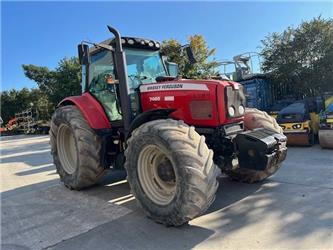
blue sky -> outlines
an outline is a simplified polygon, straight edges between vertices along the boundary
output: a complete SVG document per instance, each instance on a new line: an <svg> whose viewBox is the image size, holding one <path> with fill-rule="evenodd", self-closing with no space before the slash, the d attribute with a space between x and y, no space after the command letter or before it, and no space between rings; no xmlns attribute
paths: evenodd
<svg viewBox="0 0 333 250"><path fill-rule="evenodd" d="M122 35L144 37L160 40L175 38L185 43L187 35L200 34L204 35L210 47L217 49L216 59L228 59L237 54L248 51L258 51L260 40L270 33L283 31L288 26L297 26L303 20L309 20L319 15L326 18L333 16L333 2L265 2L124 2L1 2L1 43L2 57L1 67L2 75L1 84L2 90L36 87L36 84L25 77L22 70L21 64L33 64L52 68L56 67L59 60L65 57L76 56L77 50L76 45L82 40L101 41L110 37L105 25L110 24L121 30Z"/></svg>

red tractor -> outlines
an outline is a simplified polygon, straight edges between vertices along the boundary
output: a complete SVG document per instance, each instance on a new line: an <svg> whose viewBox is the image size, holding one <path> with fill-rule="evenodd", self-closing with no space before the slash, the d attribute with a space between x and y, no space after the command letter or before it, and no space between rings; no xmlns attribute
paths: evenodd
<svg viewBox="0 0 333 250"><path fill-rule="evenodd" d="M254 109L245 109L245 98L242 85L228 80L200 80L182 79L178 76L176 63L168 62L160 52L160 43L153 40L129 37L121 37L117 29L107 26L114 38L90 47L84 42L78 46L80 63L82 64L82 95L65 98L59 105L52 118L50 134L53 159L61 180L68 188L78 190L94 185L99 181L107 169L126 169L128 182L136 199L150 218L161 224L179 226L203 213L213 203L218 185L217 179L221 171L235 180L251 183L263 180L277 171L286 156L286 139L276 121L265 113ZM189 45L185 50L192 62L195 58Z"/></svg>

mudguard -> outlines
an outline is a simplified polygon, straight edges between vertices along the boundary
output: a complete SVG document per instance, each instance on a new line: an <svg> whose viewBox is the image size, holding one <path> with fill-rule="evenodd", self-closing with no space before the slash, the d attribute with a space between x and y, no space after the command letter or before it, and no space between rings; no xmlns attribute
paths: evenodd
<svg viewBox="0 0 333 250"><path fill-rule="evenodd" d="M72 105L78 106L77 107L81 112L87 121L91 128L96 130L103 129L110 129L111 127L110 123L108 119L102 106L101 105L90 93L86 92L87 93L84 93L80 96L74 96L68 97L62 100L58 105L59 106Z"/></svg>

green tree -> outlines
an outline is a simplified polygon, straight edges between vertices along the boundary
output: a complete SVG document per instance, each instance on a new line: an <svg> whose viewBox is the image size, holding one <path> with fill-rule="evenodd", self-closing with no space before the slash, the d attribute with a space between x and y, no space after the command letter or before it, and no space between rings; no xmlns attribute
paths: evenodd
<svg viewBox="0 0 333 250"><path fill-rule="evenodd" d="M274 33L266 37L262 42L263 69L267 73L269 74L277 94L278 99L288 94L298 98L318 95L326 91L333 91L333 20L317 17L310 21L304 22L296 28L289 27L281 33Z"/></svg>
<svg viewBox="0 0 333 250"><path fill-rule="evenodd" d="M162 46L162 53L168 56L169 61L177 63L179 67L179 72L183 77L195 79L200 78L207 78L217 74L216 68L221 64L214 59L216 58L211 58L215 55L216 49L210 49L207 45L206 41L202 35L193 35L188 38L188 42L192 48L197 62L196 64L190 64L190 63L184 51L182 50L180 42L174 39L163 41Z"/></svg>
<svg viewBox="0 0 333 250"><path fill-rule="evenodd" d="M28 78L36 82L40 90L45 94L47 98L54 107L64 98L68 96L79 95L81 92L81 67L78 61L78 59L73 57L69 59L64 58L59 62L58 66L55 70L51 70L46 67L37 66L33 65L22 65L25 74Z"/></svg>

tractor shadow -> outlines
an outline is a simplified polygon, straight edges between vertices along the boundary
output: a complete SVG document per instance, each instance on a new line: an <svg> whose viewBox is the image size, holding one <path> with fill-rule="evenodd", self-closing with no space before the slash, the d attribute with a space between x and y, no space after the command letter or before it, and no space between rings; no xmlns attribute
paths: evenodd
<svg viewBox="0 0 333 250"><path fill-rule="evenodd" d="M83 191L85 194L100 198L102 200L114 203L118 205L124 206L132 210L141 210L134 197L131 192L130 187L126 179L126 172L122 170L112 172L110 171L103 179L100 184L96 185L95 187L84 190ZM210 207L204 214L209 214L216 211L220 210L228 206L245 198L259 190L262 184L247 184L234 182L230 180L226 177L219 178L220 185L218 190L216 194L216 198L214 202Z"/></svg>
<svg viewBox="0 0 333 250"><path fill-rule="evenodd" d="M98 185L92 188L84 190L85 194L97 197L103 200L111 202L116 204L121 205L133 210L142 209L137 204L135 199L131 192L130 187L126 179L126 172L122 170L112 172L110 171ZM230 180L226 177L220 177L219 182L220 184L216 194L216 198L214 202L210 207L204 214L208 214L222 209L245 198L259 190L263 183L251 184L246 184L242 183L234 182Z"/></svg>
<svg viewBox="0 0 333 250"><path fill-rule="evenodd" d="M83 190L86 195L93 196L105 201L113 203L117 205L125 206L127 208L134 211L138 208L136 201L130 190L129 184L126 180L126 170L117 170L115 171L108 171L104 177L99 184L91 188Z"/></svg>
<svg viewBox="0 0 333 250"><path fill-rule="evenodd" d="M245 198L253 194L258 191L265 182L251 184L241 183L234 181L230 180L227 176L222 175L219 179L219 187L216 193L216 197L214 202L208 209L204 214L209 214L216 211L220 210Z"/></svg>
<svg viewBox="0 0 333 250"><path fill-rule="evenodd" d="M332 200L326 200L332 193L330 189L309 186L302 184L284 183L279 181L285 174L286 169L281 169L279 173L260 183L248 184L231 181L228 177L223 176L219 178L220 185L214 202L206 212L201 216L189 222L189 224L181 227L168 229L170 234L173 229L181 232L189 237L187 243L193 247L195 242L190 242L190 238L205 229L210 229L204 232L209 239L219 241L221 237L226 237L244 228L250 228L255 225L262 224L265 228L265 221L272 221L276 217L278 226L271 230L276 231L276 243L289 239L301 240L305 237L310 237L314 234L318 234L319 238L325 241L327 234L333 226L332 220L327 219L330 217ZM109 176L105 179L103 184L92 189L85 191L88 195L96 195L100 198L106 201L110 201L118 205L131 209L134 212L124 217L125 221L136 221L141 225L145 225L142 229L148 230L152 227L156 227L160 230L164 230L164 226L157 224L146 218L143 211L136 203L135 199L130 192L130 187L125 179L124 181L125 173L114 176ZM317 207L312 204L322 204ZM119 222L124 226L124 222ZM261 230L270 230L266 228Z"/></svg>

